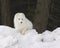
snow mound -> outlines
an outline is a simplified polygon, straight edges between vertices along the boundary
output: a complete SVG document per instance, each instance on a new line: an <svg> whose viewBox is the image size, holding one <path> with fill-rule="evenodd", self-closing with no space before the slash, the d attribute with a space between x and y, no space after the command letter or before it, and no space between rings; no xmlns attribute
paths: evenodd
<svg viewBox="0 0 60 48"><path fill-rule="evenodd" d="M39 35L37 31L35 30L37 29L32 29L25 32L25 35L21 35L20 33L16 31L16 29L6 26L0 26L0 48L60 48L60 28L57 28L54 30L52 32L47 30L40 34Z"/></svg>
<svg viewBox="0 0 60 48"><path fill-rule="evenodd" d="M47 30L42 33L43 34L38 34L36 30L34 29L27 31L25 35L23 37L21 45L20 43L21 47L22 48L60 48L60 37L59 32L60 34L60 28L57 28L53 31L52 32Z"/></svg>
<svg viewBox="0 0 60 48"><path fill-rule="evenodd" d="M20 47L21 38L22 38L21 34L20 34L13 28L6 26L0 26L0 48L20 48L19 45Z"/></svg>

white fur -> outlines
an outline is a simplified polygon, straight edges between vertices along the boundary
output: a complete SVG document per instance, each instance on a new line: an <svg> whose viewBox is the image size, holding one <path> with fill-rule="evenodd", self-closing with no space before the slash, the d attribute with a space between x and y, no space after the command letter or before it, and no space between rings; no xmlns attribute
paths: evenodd
<svg viewBox="0 0 60 48"><path fill-rule="evenodd" d="M28 30L32 29L33 28L33 24L30 22L32 21L30 21L26 18L24 13L16 13L14 19L14 25L15 29L16 29L22 33L24 33ZM21 24L21 22L22 22L22 23Z"/></svg>

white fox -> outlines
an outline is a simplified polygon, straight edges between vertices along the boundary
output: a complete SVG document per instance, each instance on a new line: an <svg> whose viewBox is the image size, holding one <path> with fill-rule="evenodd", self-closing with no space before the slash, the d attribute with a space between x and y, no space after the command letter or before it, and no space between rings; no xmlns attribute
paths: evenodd
<svg viewBox="0 0 60 48"><path fill-rule="evenodd" d="M26 31L32 29L33 27L33 25L31 21L30 21L26 18L24 13L16 13L14 17L14 26L16 30L20 31L20 33L25 34Z"/></svg>

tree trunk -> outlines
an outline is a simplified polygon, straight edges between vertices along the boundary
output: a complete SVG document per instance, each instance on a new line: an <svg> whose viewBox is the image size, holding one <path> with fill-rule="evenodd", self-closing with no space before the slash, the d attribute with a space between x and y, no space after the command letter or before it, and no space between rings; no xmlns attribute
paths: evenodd
<svg viewBox="0 0 60 48"><path fill-rule="evenodd" d="M49 16L48 20L48 24L47 29L51 31L52 31L58 27L60 27L60 0L49 0L51 1L50 4Z"/></svg>
<svg viewBox="0 0 60 48"><path fill-rule="evenodd" d="M35 17L34 24L34 28L36 28L39 33L43 32L46 28L47 27L47 23L49 14L48 7L48 0L37 0L36 12Z"/></svg>
<svg viewBox="0 0 60 48"><path fill-rule="evenodd" d="M1 0L0 1L0 25L1 23Z"/></svg>
<svg viewBox="0 0 60 48"><path fill-rule="evenodd" d="M9 5L10 0L1 0L1 16L2 24L6 25L10 25L10 3Z"/></svg>

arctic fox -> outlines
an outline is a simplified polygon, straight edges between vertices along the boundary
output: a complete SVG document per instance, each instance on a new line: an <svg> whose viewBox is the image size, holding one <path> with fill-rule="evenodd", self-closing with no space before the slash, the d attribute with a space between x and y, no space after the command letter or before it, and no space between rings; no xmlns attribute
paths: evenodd
<svg viewBox="0 0 60 48"><path fill-rule="evenodd" d="M33 27L33 25L31 21L26 18L24 13L16 13L14 17L14 26L16 30L20 31L20 33L25 34L26 31L32 29Z"/></svg>

